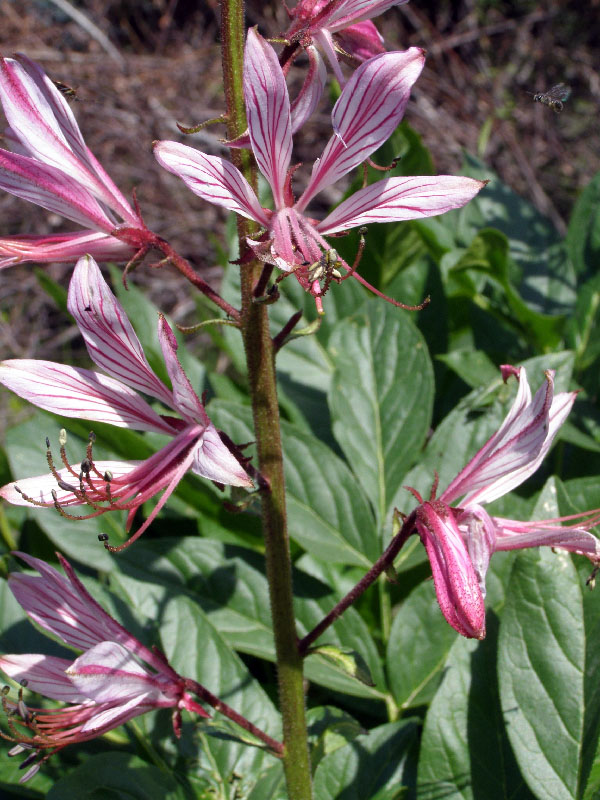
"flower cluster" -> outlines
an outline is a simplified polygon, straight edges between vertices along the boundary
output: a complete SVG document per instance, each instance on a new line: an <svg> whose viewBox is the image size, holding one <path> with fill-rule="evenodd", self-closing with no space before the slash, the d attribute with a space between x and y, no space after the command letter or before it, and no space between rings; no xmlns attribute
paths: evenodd
<svg viewBox="0 0 600 800"><path fill-rule="evenodd" d="M226 159L206 154L180 143L165 141L155 143L155 156L161 165L181 178L193 192L207 201L224 207L256 222L265 230L261 237L247 241L256 256L288 273L293 272L303 287L315 296L318 310L322 311L324 269L314 268L331 249L325 238L371 222L392 222L433 216L464 205L480 191L485 183L468 178L451 176L389 177L357 191L319 222L306 214L306 208L315 196L363 162L388 139L403 117L413 83L417 80L424 63L424 52L418 48L378 55L361 65L346 84L332 112L333 134L320 157L315 161L308 184L298 199L294 198L291 181L295 168L290 168L293 129L290 100L284 75L274 50L255 30L249 30L245 52L244 85L250 143L259 168L271 187L274 209L263 208L245 177ZM379 294L344 261L335 257L337 265Z"/></svg>
<svg viewBox="0 0 600 800"><path fill-rule="evenodd" d="M73 660L41 654L0 655L0 670L14 680L42 695L69 705L57 708L29 709L21 699L16 703L2 699L11 735L1 734L16 743L9 754L28 753L20 768L28 768L21 782L31 778L51 755L68 745L93 739L152 709L173 708L173 732L179 737L181 729L181 711L185 709L202 717L209 716L186 690L185 680L174 671L160 652L146 647L119 624L90 596L65 558L57 554L66 577L40 559L18 552L17 556L38 572L39 576L20 573L11 573L8 580L11 591L33 622L63 643L83 652Z"/></svg>
<svg viewBox="0 0 600 800"><path fill-rule="evenodd" d="M90 505L94 509L89 516L95 516L112 509L127 509L129 529L138 506L164 489L163 495L146 521L129 541L135 540L149 525L188 470L218 483L252 488L253 484L245 470L223 442L195 392L177 357L177 342L165 318L161 316L158 322L158 337L173 389L169 389L150 368L138 338L122 306L111 292L94 260L87 255L79 260L74 270L69 289L68 306L83 336L91 358L105 374L52 362L21 359L0 362L0 383L39 407L64 416L109 423L116 426L161 433L171 437L171 441L143 462L107 461L89 461L80 471L66 466L49 474L25 479L0 488L0 496L12 503L51 506ZM149 395L181 415L177 417L158 414L138 393Z"/></svg>
<svg viewBox="0 0 600 800"><path fill-rule="evenodd" d="M165 240L147 229L135 201L133 209L88 148L65 97L37 64L23 56L0 59L0 99L8 124L4 139L12 149L0 149L0 188L76 223L83 230L46 236L12 236L0 239L0 268L24 262L74 261L67 302L98 372L41 360L11 359L0 362L0 384L40 408L57 414L165 435L169 441L144 461L99 461L94 458L92 437L80 467L70 465L61 433L61 466L56 466L48 443L49 474L20 479L0 488L0 497L14 504L56 508L65 518L86 519L115 509L126 511L128 532L140 505L162 492L147 520L114 553L131 544L147 529L188 471L222 485L253 489L256 475L265 498L280 497L224 433L217 430L179 360L177 337L161 314L157 334L170 386L155 374L127 315L103 277L96 261L136 262L154 246L229 316L225 322L241 329L248 346L247 327L258 302L277 301L276 285L263 295L275 266L280 272L275 283L292 274L313 298L319 315L329 286L351 277L383 298L357 271L359 256L351 265L341 258L328 240L365 225L421 219L465 206L486 183L453 175L387 177L357 190L320 220L308 210L318 195L368 160L388 140L404 116L413 86L422 72L426 53L418 47L388 52L371 18L407 0L301 0L288 12L291 19L280 56L255 28L248 31L243 64L243 87L248 129L227 146L249 148L270 189L272 199L263 206L250 182L231 161L173 141L154 142L155 159L198 196L256 223L237 262L241 270L256 259L268 266L237 310L216 293ZM192 694L226 714L285 759L289 742L278 743L197 683L176 673L159 651L144 646L95 603L63 556L57 555L66 577L40 559L15 553L40 574L10 574L8 586L34 623L81 654L74 659L36 654L0 656L0 671L27 687L65 705L57 708L27 708L20 690L17 702L2 693L8 731L0 734L15 743L10 754L26 753L24 781L32 777L49 756L71 743L88 741L152 709L172 708L174 733L180 735L182 710L208 717ZM524 368L502 367L504 377L518 379L517 396L504 423L440 495L424 500L413 490L419 506L406 519L397 543L417 532L430 559L437 598L445 619L462 635L482 639L485 634L485 578L494 552L544 545L583 555L600 567L600 541L588 530L600 522L600 510L532 523L490 515L484 506L518 486L539 467L574 404L576 392L555 393L553 371L533 398ZM292 159L293 136L317 109L326 81L325 53L342 91L331 112L331 136L303 182ZM359 595L353 591L296 646L293 618L275 650L287 636L294 659ZM285 78L291 61L303 50L310 62L301 91L292 103ZM299 311L272 341L267 330L260 343L270 360L301 315ZM385 553L363 580L374 580L385 567ZM269 423L278 415L276 398L270 407ZM278 567L267 555L269 580ZM84 506L85 513L76 517L66 509Z"/></svg>
<svg viewBox="0 0 600 800"><path fill-rule="evenodd" d="M73 114L65 97L36 63L22 55L15 59L0 58L0 100L9 125L3 138L13 145L14 152L0 148L0 188L83 226L83 231L42 236L13 236L0 239L0 268L28 261L43 262L70 261L88 253L101 261L129 260L136 252L136 247L112 235L120 224L138 230L142 236L145 228L138 211L134 211L85 143Z"/></svg>
<svg viewBox="0 0 600 800"><path fill-rule="evenodd" d="M546 382L532 399L525 369L506 366L502 368L504 380L514 375L519 383L517 395L506 418L500 427L437 499L433 497L425 502L417 496L421 504L416 511L416 529L426 548L431 565L438 602L447 620L461 635L482 639L485 635L485 578L490 559L494 552L541 546L556 547L587 556L594 564L600 563L600 540L587 530L600 522L600 509L564 518L527 522L490 516L483 506L513 490L537 470L550 448L559 429L566 419L575 401L576 392L554 393L554 371L546 371ZM460 505L454 505L461 496Z"/></svg>

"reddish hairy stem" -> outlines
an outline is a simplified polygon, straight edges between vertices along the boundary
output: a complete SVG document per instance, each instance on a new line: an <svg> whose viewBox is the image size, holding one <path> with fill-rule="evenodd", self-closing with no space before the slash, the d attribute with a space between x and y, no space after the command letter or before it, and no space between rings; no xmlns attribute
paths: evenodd
<svg viewBox="0 0 600 800"><path fill-rule="evenodd" d="M285 343L286 339L289 334L298 323L302 317L303 312L299 310L292 315L288 321L273 339L273 344L276 353Z"/></svg>
<svg viewBox="0 0 600 800"><path fill-rule="evenodd" d="M226 301L198 275L187 260L176 252L167 241L160 237L156 237L157 241L153 242L153 246L161 251L181 274L230 317L237 322L239 322L240 316L240 312Z"/></svg>
<svg viewBox="0 0 600 800"><path fill-rule="evenodd" d="M283 744L267 734L206 689L202 685L191 679L185 679L185 687L198 696L200 700L206 703L266 744L269 749L280 758L283 754Z"/></svg>
<svg viewBox="0 0 600 800"><path fill-rule="evenodd" d="M304 657L312 644L349 608L380 575L393 565L393 561L409 536L413 532L415 519L415 511L405 520L400 531L392 540L384 552L363 577L347 594L326 616L323 620L300 641L298 647L300 652Z"/></svg>

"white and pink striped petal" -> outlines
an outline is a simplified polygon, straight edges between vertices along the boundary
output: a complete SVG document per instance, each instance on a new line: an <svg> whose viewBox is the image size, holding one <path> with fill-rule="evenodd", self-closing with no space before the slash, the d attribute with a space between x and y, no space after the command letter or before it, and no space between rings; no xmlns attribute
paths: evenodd
<svg viewBox="0 0 600 800"><path fill-rule="evenodd" d="M340 178L366 159L387 140L402 119L412 86L419 76L424 64L424 51L419 48L411 48L407 51L382 54L364 63L355 71L343 90L333 110L332 119L334 134L326 146L322 156L315 162L309 184L297 204L298 211L303 211L313 196Z"/></svg>
<svg viewBox="0 0 600 800"><path fill-rule="evenodd" d="M173 388L173 407L177 409L186 420L192 424L208 425L210 421L202 403L193 389L190 382L181 365L177 356L178 343L172 331L165 318L160 314L158 325L159 341L167 369Z"/></svg>
<svg viewBox="0 0 600 800"><path fill-rule="evenodd" d="M26 359L16 359L0 362L0 383L35 405L59 415L108 423L117 426L173 434L173 430L136 392L125 385L107 376L87 370L51 362Z"/></svg>
<svg viewBox="0 0 600 800"><path fill-rule="evenodd" d="M181 178L191 191L211 203L222 206L243 216L255 220L264 226L268 226L268 214L260 205L250 185L236 167L228 161L219 157L205 154L186 145L169 141L159 141L154 144L154 155L161 166Z"/></svg>
<svg viewBox="0 0 600 800"><path fill-rule="evenodd" d="M66 659L39 654L25 654L19 655L11 654L0 657L0 670L16 682L27 681L28 689L58 701L77 704L86 702L88 698L85 693L79 692L65 672L72 662Z"/></svg>
<svg viewBox="0 0 600 800"><path fill-rule="evenodd" d="M600 561L600 540L586 529L598 524L598 515L587 523L582 515L575 515L581 517L580 522L581 528L574 525L561 525L561 519L524 522L497 517L493 518L497 529L496 550L502 551L532 547L546 546L554 548L559 548L588 557L594 561Z"/></svg>
<svg viewBox="0 0 600 800"><path fill-rule="evenodd" d="M75 319L84 338L91 358L105 372L134 388L158 399L169 407L174 408L173 395L151 369L138 338L122 306L111 292L94 259L84 256L76 264L69 287L68 298L68 309Z"/></svg>
<svg viewBox="0 0 600 800"><path fill-rule="evenodd" d="M435 175L437 176L392 177L374 183L356 192L344 201L322 221L316 225L317 230L325 235L348 230L354 227L374 222L383 223L434 216L465 205L485 186L485 182L459 176Z"/></svg>
<svg viewBox="0 0 600 800"><path fill-rule="evenodd" d="M81 650L86 650L104 641L118 642L159 671L170 677L174 673L161 657L143 645L105 611L86 590L69 563L61 555L57 554L66 576L61 575L56 569L42 560L21 552L15 552L17 556L40 573L40 577L21 573L9 573L9 587L17 600L31 618L42 627L69 645Z"/></svg>
<svg viewBox="0 0 600 800"><path fill-rule="evenodd" d="M57 234L9 236L0 239L0 269L17 264L33 261L39 263L75 261L87 253L100 262L128 260L136 253L134 248L107 233L89 230Z"/></svg>
<svg viewBox="0 0 600 800"><path fill-rule="evenodd" d="M55 167L74 179L131 224L139 225L138 219L112 181L105 183L106 173L102 169L100 175L96 168L98 164L86 146L66 100L38 66L28 59L21 58L21 63L12 59L0 59L0 100L10 127L28 153L41 162Z"/></svg>
<svg viewBox="0 0 600 800"><path fill-rule="evenodd" d="M253 488L253 483L247 474L222 441L214 425L210 423L199 439L193 453L192 471L201 476L222 484Z"/></svg>
<svg viewBox="0 0 600 800"><path fill-rule="evenodd" d="M464 495L463 504L486 503L503 495L519 485L536 470L550 447L556 434L568 415L576 397L576 393L562 393L554 397L553 386L553 371L546 371L546 381L532 399L524 368L519 370L519 390L508 415L499 429L470 461L442 494L441 499L445 502L451 502Z"/></svg>
<svg viewBox="0 0 600 800"><path fill-rule="evenodd" d="M163 689L168 688L169 684L163 678L162 683L158 681L156 676L141 664L127 648L117 642L103 641L90 648L68 666L66 673L76 689L96 703L120 703L127 699L138 697L145 701L152 700L156 706L161 700L165 700L167 705L172 705L172 700L163 696Z"/></svg>
<svg viewBox="0 0 600 800"><path fill-rule="evenodd" d="M85 227L92 227L109 234L116 226L116 221L107 215L92 194L75 179L54 166L45 164L34 158L13 153L0 149L0 188L26 201L36 204L49 211L63 216Z"/></svg>
<svg viewBox="0 0 600 800"><path fill-rule="evenodd" d="M423 503L417 511L416 527L427 551L431 566L437 598L442 612L448 623L464 636L481 639L485 637L485 606L477 575L461 534L455 521L452 510L438 501Z"/></svg>
<svg viewBox="0 0 600 800"><path fill-rule="evenodd" d="M292 129L289 97L284 75L274 50L253 28L248 31L244 57L243 85L249 133L253 151L259 168L268 181L272 189L276 208L282 208L285 204L285 184L287 172L290 163L292 147Z"/></svg>
<svg viewBox="0 0 600 800"><path fill-rule="evenodd" d="M409 0L342 0L342 2L335 4L330 14L327 15L324 21L329 30L336 32L348 26L380 15L392 7L405 4Z"/></svg>
<svg viewBox="0 0 600 800"><path fill-rule="evenodd" d="M316 108L324 90L327 75L325 65L318 51L312 44L306 48L306 53L309 59L309 67L302 87L298 96L291 105L291 112L292 132L294 133L299 130L310 117Z"/></svg>

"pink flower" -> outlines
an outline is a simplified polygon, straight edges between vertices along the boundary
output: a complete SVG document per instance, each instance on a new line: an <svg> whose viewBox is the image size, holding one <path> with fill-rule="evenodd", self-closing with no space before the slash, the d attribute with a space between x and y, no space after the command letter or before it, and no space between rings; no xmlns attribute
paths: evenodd
<svg viewBox="0 0 600 800"><path fill-rule="evenodd" d="M287 11L294 20L284 36L291 41L300 41L306 48L314 41L325 53L341 86L346 83L338 62L338 52L342 52L361 62L385 52L383 41L375 26L370 20L392 7L404 4L407 0L300 0L294 8Z"/></svg>
<svg viewBox="0 0 600 800"><path fill-rule="evenodd" d="M128 529L138 507L163 489L164 493L149 518L129 541L136 539L148 526L188 470L221 484L252 487L251 479L223 442L191 385L177 358L177 341L164 317L159 317L158 336L173 390L168 389L150 368L140 343L123 308L111 292L92 257L83 257L77 263L69 286L68 307L82 333L91 358L106 374L45 361L27 360L8 360L0 363L0 383L39 407L64 416L100 421L121 427L158 432L172 437L172 441L144 462L89 462L82 471L66 467L47 475L27 479L0 489L0 496L13 503L49 506L90 504L94 510L89 516L95 516L111 509L128 509ZM149 395L180 414L181 418L159 415L137 392Z"/></svg>
<svg viewBox="0 0 600 800"><path fill-rule="evenodd" d="M8 192L82 225L87 230L53 236L17 236L0 239L0 268L27 261L45 262L71 260L88 253L100 260L130 259L137 249L135 245L115 238L111 234L119 225L144 231L145 227L138 213L133 210L86 145L66 99L36 63L21 55L18 59L0 58L0 99L9 125L4 138L11 143L15 152L0 148L0 188Z"/></svg>
<svg viewBox="0 0 600 800"><path fill-rule="evenodd" d="M209 716L185 689L185 680L174 671L160 651L148 649L117 622L90 596L67 561L57 554L67 578L43 561L23 553L14 553L39 572L39 576L11 572L8 579L10 589L32 621L66 644L84 652L74 660L38 654L0 656L0 670L14 680L42 695L70 705L54 709L28 709L22 701L12 705L16 713L10 728L17 746L9 753L30 752L21 769L36 761L20 782L30 779L51 755L67 745L96 738L137 716L157 708L172 708L174 733L179 737L181 726L181 710L185 709L203 717Z"/></svg>
<svg viewBox="0 0 600 800"><path fill-rule="evenodd" d="M421 504L416 510L416 528L425 546L431 563L437 598L446 620L463 636L482 639L485 635L485 576L491 556L497 551L543 546L557 547L586 556L595 563L600 563L600 541L587 530L600 522L600 512L596 510L561 518L526 522L490 516L483 506L514 489L537 470L575 402L576 392L554 394L553 371L546 371L546 382L532 399L524 368L502 368L504 380L513 374L519 381L518 392L512 407L500 428L461 471L439 498L424 502L417 496ZM463 496L459 506L450 505Z"/></svg>
<svg viewBox="0 0 600 800"><path fill-rule="evenodd" d="M258 222L267 231L260 240L248 242L258 257L288 272L294 272L301 285L315 296L318 309L322 310L321 297L332 278L341 279L333 271L336 264L352 274L351 268L332 251L324 237L372 222L388 222L432 216L465 205L485 184L468 178L450 176L394 177L380 181L354 193L322 221L316 221L303 213L313 197L367 159L392 133L402 118L412 85L423 68L424 54L419 48L377 56L359 67L344 88L331 114L334 134L315 163L307 187L296 202L291 187L292 118L289 97L283 73L273 48L254 30L249 30L245 53L244 86L250 141L259 168L271 186L275 210L264 209L244 176L228 160L202 153L186 145L165 141L155 143L155 156L161 165L181 178L192 191L204 199ZM325 253L333 269L317 266ZM376 292L364 279L355 274L358 280Z"/></svg>

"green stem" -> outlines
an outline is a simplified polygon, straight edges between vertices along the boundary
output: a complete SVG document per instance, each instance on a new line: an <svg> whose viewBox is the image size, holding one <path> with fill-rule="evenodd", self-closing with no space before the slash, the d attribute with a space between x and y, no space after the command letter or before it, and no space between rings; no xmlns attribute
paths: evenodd
<svg viewBox="0 0 600 800"><path fill-rule="evenodd" d="M266 564L275 644L284 747L283 760L289 800L312 800L310 765L306 724L302 658L299 652L293 606L291 563L288 538L282 449L275 367L275 351L269 328L268 308L263 304L253 302L254 292L262 271L262 264L255 262L241 267L241 290L242 300L240 324L246 354L250 395L252 402L258 465L268 488L261 490L262 514ZM244 132L246 121L242 87L244 32L243 0L223 0L221 25L224 84L227 104L228 138L234 138ZM256 176L251 153L246 150L233 150L232 159L251 184L256 185ZM252 232L253 224L238 216L238 231L241 257L246 249L246 236Z"/></svg>

